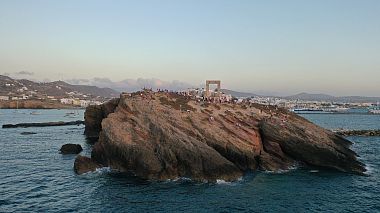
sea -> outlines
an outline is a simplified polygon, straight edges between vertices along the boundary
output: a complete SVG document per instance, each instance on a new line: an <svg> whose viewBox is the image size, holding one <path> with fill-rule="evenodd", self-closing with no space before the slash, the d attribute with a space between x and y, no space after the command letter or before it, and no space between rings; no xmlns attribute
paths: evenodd
<svg viewBox="0 0 380 213"><path fill-rule="evenodd" d="M62 145L68 143L82 144L84 151L80 154L90 156L91 146L83 136L84 125L55 127L0 129L0 212L380 212L380 137L348 137L353 143L352 149L357 152L361 161L366 164L368 171L366 177L317 168L299 167L279 172L269 172L261 171L248 173L236 182L227 182L220 180L215 183L195 182L189 179L182 179L162 181L149 181L115 172L108 168L103 168L91 173L80 175L74 174L73 165L76 155L60 155L59 150ZM0 109L0 125L11 123L83 120L84 110L20 110ZM329 129L380 129L380 116L361 113L351 114L306 114L302 116L317 124ZM22 132L32 132L37 134L23 135Z"/></svg>

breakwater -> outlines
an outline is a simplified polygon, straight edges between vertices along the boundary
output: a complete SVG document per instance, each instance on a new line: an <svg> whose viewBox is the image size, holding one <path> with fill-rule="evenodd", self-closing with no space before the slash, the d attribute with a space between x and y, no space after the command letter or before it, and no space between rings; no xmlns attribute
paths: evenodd
<svg viewBox="0 0 380 213"><path fill-rule="evenodd" d="M64 126L75 125L79 125L84 124L84 121L80 120L76 120L78 121L70 121L66 122L62 121L54 122L50 122L32 123L26 123L10 124L6 124L2 125L2 128L19 128L36 127L41 127L58 126Z"/></svg>
<svg viewBox="0 0 380 213"><path fill-rule="evenodd" d="M347 130L337 129L339 130L332 130L339 135L344 136L380 136L380 129L374 130Z"/></svg>

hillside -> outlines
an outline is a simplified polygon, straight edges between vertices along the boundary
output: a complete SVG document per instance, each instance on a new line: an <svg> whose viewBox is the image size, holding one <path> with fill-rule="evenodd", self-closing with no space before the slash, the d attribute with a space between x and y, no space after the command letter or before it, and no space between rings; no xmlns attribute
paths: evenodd
<svg viewBox="0 0 380 213"><path fill-rule="evenodd" d="M120 93L109 88L100 88L95 86L77 85L72 85L67 83L63 81L45 82L36 82L24 79L13 79L7 76L0 75L0 95L9 95L9 93L18 94L30 94L32 93L41 96L49 96L64 97L68 95L68 93L75 93L82 94L87 96L96 97L100 96L106 98L117 97Z"/></svg>
<svg viewBox="0 0 380 213"><path fill-rule="evenodd" d="M226 94L229 94L234 97L250 97L257 96L257 95L252 93L244 92L235 91L227 89L221 89L221 93L222 92Z"/></svg>
<svg viewBox="0 0 380 213"><path fill-rule="evenodd" d="M338 96L338 97L325 94L316 94L304 93L300 93L298 94L284 97L285 99L292 100L296 100L317 101L325 101L344 102L376 102L380 101L380 97L376 97L356 96Z"/></svg>

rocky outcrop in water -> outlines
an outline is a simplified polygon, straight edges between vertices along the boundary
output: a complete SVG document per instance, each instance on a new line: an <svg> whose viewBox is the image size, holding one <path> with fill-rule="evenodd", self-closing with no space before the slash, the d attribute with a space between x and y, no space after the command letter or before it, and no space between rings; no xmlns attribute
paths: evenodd
<svg viewBox="0 0 380 213"><path fill-rule="evenodd" d="M99 164L91 159L91 158L79 155L79 156L76 157L74 164L74 171L78 174L83 174L89 172L95 171L98 167L99 168L103 166Z"/></svg>
<svg viewBox="0 0 380 213"><path fill-rule="evenodd" d="M94 145L91 156L91 160L102 166L108 166L116 170L132 173L142 178L163 180L181 177L189 177L195 180L205 180L214 181L218 179L235 180L245 172L259 169L274 171L283 170L293 166L297 163L330 168L346 172L361 174L365 171L363 164L357 161L355 153L349 149L350 142L332 132L317 126L297 115L284 110L272 107L246 103L238 104L212 104L193 101L186 97L171 93L158 93L141 92L133 94L123 94L120 99L97 108L87 108L86 113L86 134L99 136L98 142ZM79 159L75 166L81 165ZM110 109L105 114L104 108ZM86 166L82 165L83 171Z"/></svg>
<svg viewBox="0 0 380 213"><path fill-rule="evenodd" d="M64 144L59 151L60 151L61 154L78 154L83 150L80 144Z"/></svg>
<svg viewBox="0 0 380 213"><path fill-rule="evenodd" d="M1 127L4 128L20 128L37 127L42 127L59 126L64 126L75 125L79 125L84 124L84 121L78 120L76 121L70 121L66 122L62 121L54 122L50 122L32 123L27 123L9 124L5 124Z"/></svg>

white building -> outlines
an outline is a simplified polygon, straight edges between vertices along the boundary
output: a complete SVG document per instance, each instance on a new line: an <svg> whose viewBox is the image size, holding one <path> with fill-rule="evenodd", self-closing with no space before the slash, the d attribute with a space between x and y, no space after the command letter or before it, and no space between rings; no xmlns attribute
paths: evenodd
<svg viewBox="0 0 380 213"><path fill-rule="evenodd" d="M89 105L90 101L84 100L80 100L80 106L83 107L87 107Z"/></svg>
<svg viewBox="0 0 380 213"><path fill-rule="evenodd" d="M59 100L61 101L60 102L63 104L67 104L72 105L73 103L73 99L69 98L63 98Z"/></svg>
<svg viewBox="0 0 380 213"><path fill-rule="evenodd" d="M9 96L0 96L0 101L8 101L9 100Z"/></svg>

